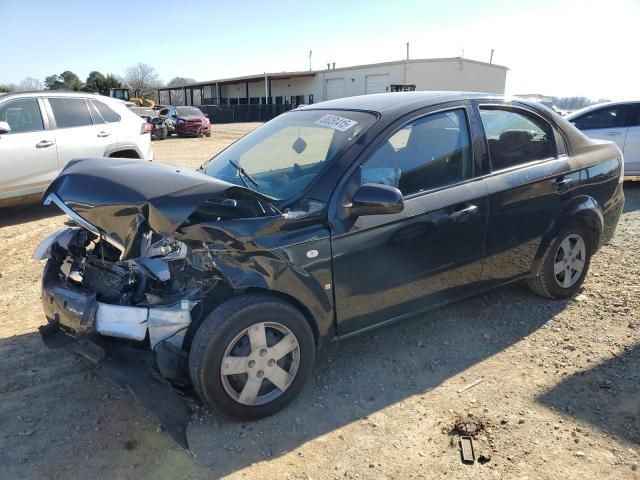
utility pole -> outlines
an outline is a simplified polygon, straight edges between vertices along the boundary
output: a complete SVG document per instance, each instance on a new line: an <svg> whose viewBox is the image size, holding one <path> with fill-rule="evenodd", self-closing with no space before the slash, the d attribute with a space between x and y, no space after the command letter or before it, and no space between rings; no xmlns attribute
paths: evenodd
<svg viewBox="0 0 640 480"><path fill-rule="evenodd" d="M406 59L408 62L409 58L409 42L406 42Z"/></svg>
<svg viewBox="0 0 640 480"><path fill-rule="evenodd" d="M494 49L491 49L490 60L490 62L488 63L492 64L492 60L494 52Z"/></svg>
<svg viewBox="0 0 640 480"><path fill-rule="evenodd" d="M312 71L312 50L310 50L309 53L309 71Z"/></svg>

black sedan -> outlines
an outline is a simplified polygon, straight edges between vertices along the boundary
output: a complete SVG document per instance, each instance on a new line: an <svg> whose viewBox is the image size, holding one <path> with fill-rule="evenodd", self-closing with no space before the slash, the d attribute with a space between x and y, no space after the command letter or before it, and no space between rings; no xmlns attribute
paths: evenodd
<svg viewBox="0 0 640 480"><path fill-rule="evenodd" d="M587 273L591 256L613 235L623 207L622 154L615 144L590 140L551 110L536 104L491 95L444 92L405 92L346 98L302 107L273 119L226 149L194 172L168 166L115 159L87 159L70 163L44 194L45 203L56 203L75 222L40 244L34 257L47 260L43 281L43 306L49 324L41 331L50 337L62 331L109 358L110 337L123 338L136 355L154 351L159 372L174 383L191 384L204 403L237 418L260 418L280 410L298 394L311 373L316 351L330 339L351 337L510 282L526 281L535 293L555 300L571 296L579 289Z"/></svg>

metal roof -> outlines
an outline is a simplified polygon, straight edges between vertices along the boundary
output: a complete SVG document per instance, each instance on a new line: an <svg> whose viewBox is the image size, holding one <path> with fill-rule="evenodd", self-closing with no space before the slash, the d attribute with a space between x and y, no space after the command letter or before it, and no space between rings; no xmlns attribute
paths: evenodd
<svg viewBox="0 0 640 480"><path fill-rule="evenodd" d="M430 62L428 63L448 62L455 61L469 63L479 64L501 69L508 70L508 67L496 64L467 59L460 57L450 57L447 58L400 60L387 62L369 64L365 64L328 69L285 72L266 72L261 74L257 74L204 81L187 84L183 86L163 87L158 88L159 91L189 89L192 88L217 84L222 84L263 81L265 76L271 79L286 79L290 78L314 76L319 73L329 73L356 69L397 65Z"/></svg>

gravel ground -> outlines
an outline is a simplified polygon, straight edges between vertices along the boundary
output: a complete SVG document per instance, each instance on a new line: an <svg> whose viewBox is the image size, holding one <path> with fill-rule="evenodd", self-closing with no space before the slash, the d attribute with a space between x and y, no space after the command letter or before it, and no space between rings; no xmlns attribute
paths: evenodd
<svg viewBox="0 0 640 480"><path fill-rule="evenodd" d="M38 242L61 225L66 218L51 209L35 206L0 209L0 405L0 478L130 479L280 478L284 479L383 478L451 478L640 479L640 243L640 183L626 183L627 204L614 240L596 255L582 292L572 300L553 302L536 297L518 284L439 310L423 318L332 346L320 354L313 379L296 402L275 417L243 424L195 407L187 435L195 457L177 447L127 390L121 390L103 378L90 364L66 351L48 351L35 330L44 321L39 300L40 263L29 258ZM211 139L171 139L154 143L157 161L195 167L257 124L216 125ZM475 427L475 453L490 460L466 466L459 460L457 423L460 429Z"/></svg>

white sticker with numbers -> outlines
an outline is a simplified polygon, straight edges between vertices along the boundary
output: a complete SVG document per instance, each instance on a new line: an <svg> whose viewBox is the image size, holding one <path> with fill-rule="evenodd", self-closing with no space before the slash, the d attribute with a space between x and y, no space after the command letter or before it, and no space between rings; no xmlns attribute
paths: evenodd
<svg viewBox="0 0 640 480"><path fill-rule="evenodd" d="M358 123L353 120L335 115L327 114L313 123L322 127L335 129L343 132L349 129Z"/></svg>

